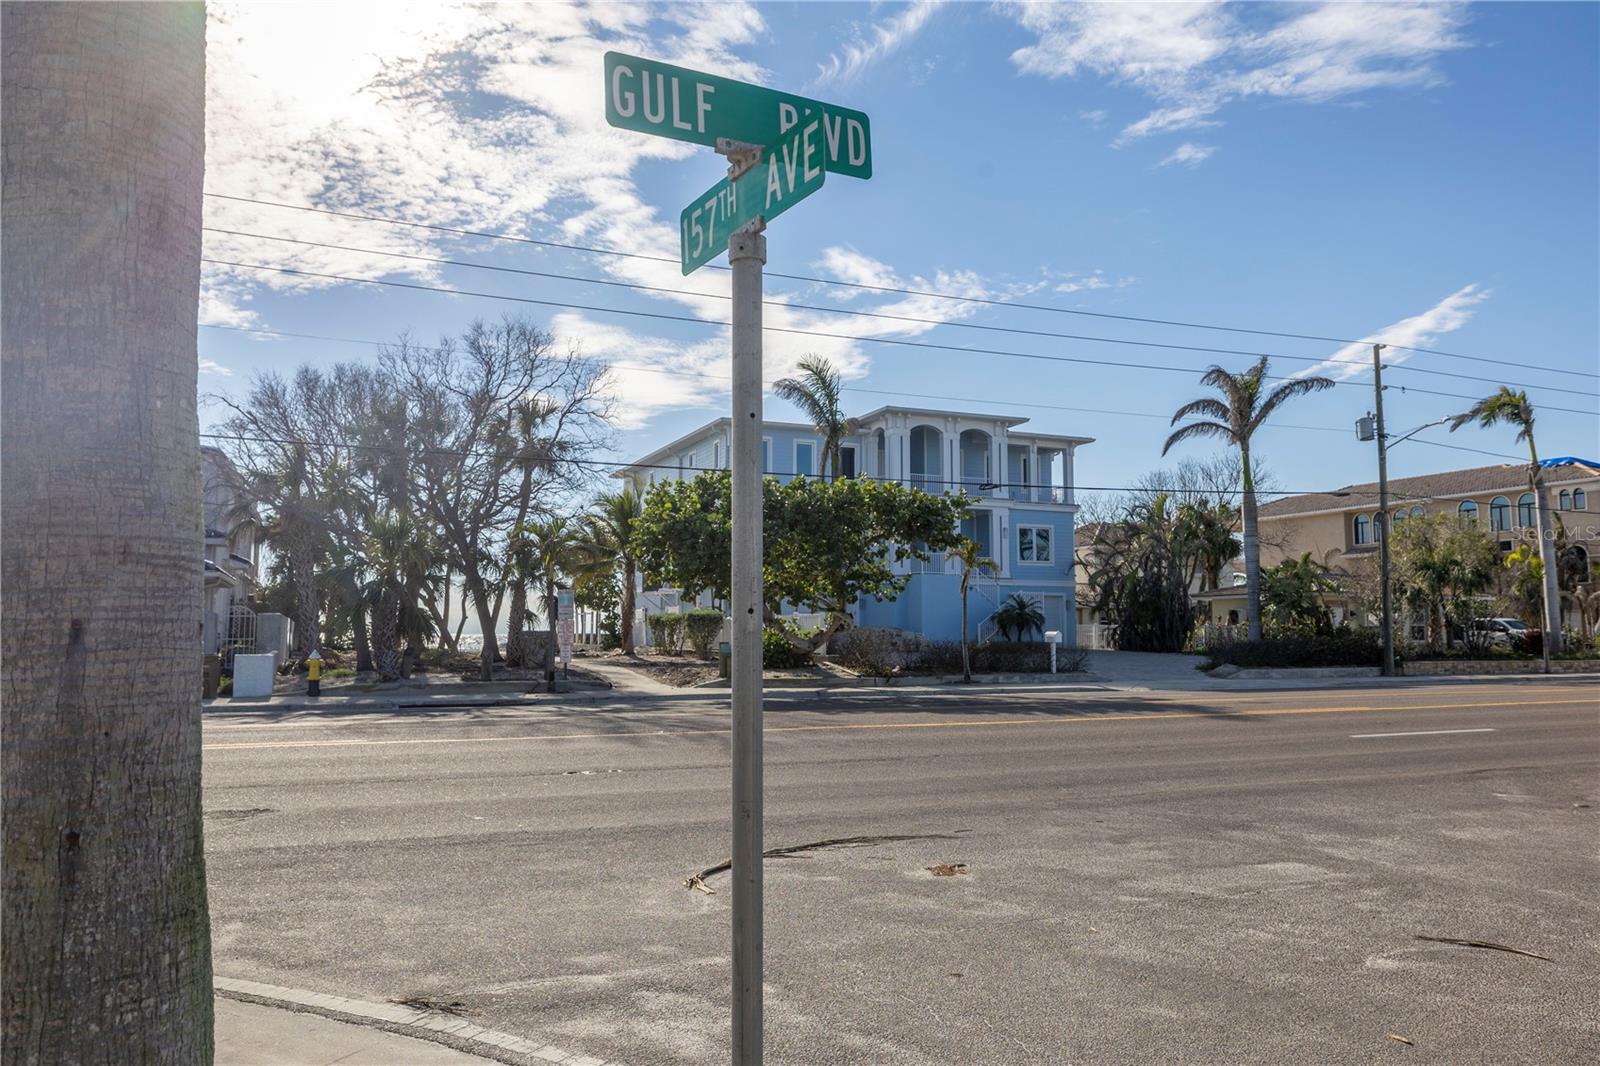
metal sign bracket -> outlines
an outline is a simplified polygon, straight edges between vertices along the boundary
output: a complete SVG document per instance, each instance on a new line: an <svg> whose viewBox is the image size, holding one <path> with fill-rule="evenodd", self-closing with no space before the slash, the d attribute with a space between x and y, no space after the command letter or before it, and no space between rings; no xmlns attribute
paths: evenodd
<svg viewBox="0 0 1600 1066"><path fill-rule="evenodd" d="M765 150L763 146L727 138L716 138L715 152L729 159L728 180L733 181L761 162Z"/></svg>

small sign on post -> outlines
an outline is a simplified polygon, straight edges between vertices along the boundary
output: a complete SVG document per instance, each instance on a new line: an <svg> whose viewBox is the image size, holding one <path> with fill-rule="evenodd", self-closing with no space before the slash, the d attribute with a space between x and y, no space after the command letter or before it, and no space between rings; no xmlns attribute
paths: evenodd
<svg viewBox="0 0 1600 1066"><path fill-rule="evenodd" d="M572 658L575 630L575 590L568 588L559 588L557 592L557 635L559 654L562 661L563 676L565 679Z"/></svg>

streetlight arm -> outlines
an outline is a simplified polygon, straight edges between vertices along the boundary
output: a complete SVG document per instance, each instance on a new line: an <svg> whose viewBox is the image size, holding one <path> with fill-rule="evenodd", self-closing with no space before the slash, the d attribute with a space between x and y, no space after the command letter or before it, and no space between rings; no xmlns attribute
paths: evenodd
<svg viewBox="0 0 1600 1066"><path fill-rule="evenodd" d="M1409 439L1423 430L1450 422L1451 418L1444 418L1420 426L1396 438L1389 439L1386 434L1386 446L1391 448Z"/></svg>

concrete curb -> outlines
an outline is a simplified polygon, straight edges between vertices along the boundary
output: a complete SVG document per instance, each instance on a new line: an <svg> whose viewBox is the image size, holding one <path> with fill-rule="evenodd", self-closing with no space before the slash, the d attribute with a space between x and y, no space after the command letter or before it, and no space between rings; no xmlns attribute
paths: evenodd
<svg viewBox="0 0 1600 1066"><path fill-rule="evenodd" d="M557 1064L564 1066L619 1066L623 1064L475 1025L454 1014L416 1009L392 1003L377 1003L246 980L215 976L214 991L221 996L329 1017L433 1042L514 1066Z"/></svg>

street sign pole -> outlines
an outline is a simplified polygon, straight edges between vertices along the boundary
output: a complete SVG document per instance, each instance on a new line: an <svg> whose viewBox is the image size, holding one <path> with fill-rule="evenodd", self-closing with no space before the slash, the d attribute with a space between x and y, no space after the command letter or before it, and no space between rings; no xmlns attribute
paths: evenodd
<svg viewBox="0 0 1600 1066"><path fill-rule="evenodd" d="M735 1066L760 1066L763 1060L763 726L762 718L763 536L762 409L763 374L762 305L766 245L762 218L730 235L728 247L732 276L732 607L732 957L732 1061Z"/></svg>

